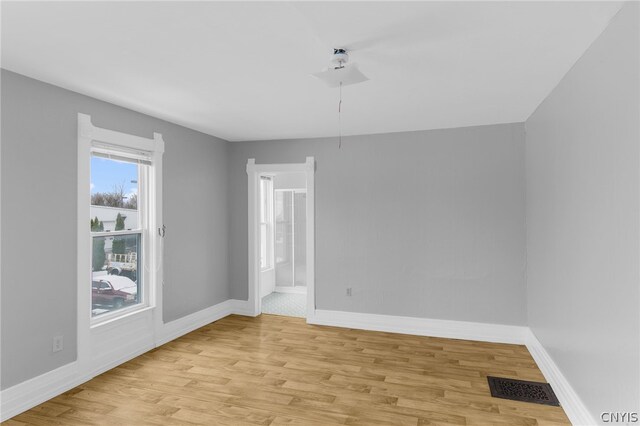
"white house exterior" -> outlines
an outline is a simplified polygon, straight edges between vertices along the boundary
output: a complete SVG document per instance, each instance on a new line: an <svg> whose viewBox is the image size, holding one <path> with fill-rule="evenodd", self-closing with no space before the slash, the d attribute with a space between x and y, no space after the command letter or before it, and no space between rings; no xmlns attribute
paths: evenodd
<svg viewBox="0 0 640 426"><path fill-rule="evenodd" d="M114 231L115 229L116 219L119 212L125 219L125 229L136 229L138 226L138 210L112 207L91 205L90 210L91 214L90 218L93 219L97 217L103 223L104 231ZM112 246L113 237L105 237L105 252L110 254Z"/></svg>
<svg viewBox="0 0 640 426"><path fill-rule="evenodd" d="M103 222L104 227L104 231L115 231L116 219L119 212L125 218L125 229L136 229L138 226L138 210L113 207L97 206L91 204L90 211L91 215L90 218L93 219L96 217Z"/></svg>

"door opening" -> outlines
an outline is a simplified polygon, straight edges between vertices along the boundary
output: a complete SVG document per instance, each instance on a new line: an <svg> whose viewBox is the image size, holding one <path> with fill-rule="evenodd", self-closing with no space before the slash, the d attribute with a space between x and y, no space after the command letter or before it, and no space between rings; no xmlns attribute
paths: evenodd
<svg viewBox="0 0 640 426"><path fill-rule="evenodd" d="M275 238L274 242L275 254L275 282L274 291L282 293L289 293L306 294L306 184L304 188L292 189L275 188L274 205L275 219Z"/></svg>
<svg viewBox="0 0 640 426"><path fill-rule="evenodd" d="M291 316L306 317L309 322L315 311L313 266L314 239L313 158L307 158L307 162L302 164L286 164L258 165L250 158L247 168L249 180L249 300L257 316L262 313Z"/></svg>

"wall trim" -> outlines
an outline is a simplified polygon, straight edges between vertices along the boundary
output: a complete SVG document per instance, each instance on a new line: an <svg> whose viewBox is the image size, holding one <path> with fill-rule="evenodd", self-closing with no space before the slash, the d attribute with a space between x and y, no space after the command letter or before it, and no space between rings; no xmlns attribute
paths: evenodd
<svg viewBox="0 0 640 426"><path fill-rule="evenodd" d="M156 265L160 262L161 240L159 233L162 222L162 161L165 145L162 135L154 132L153 138L146 138L94 126L90 114L77 113L77 218L90 217L90 162L92 152L108 150L123 150L137 158L141 156L151 161L151 165L139 178L145 189L142 199L148 213L142 222L147 233L142 255L149 259L149 273L144 285L144 300L129 315L123 313L107 320L109 313L99 318L91 318L91 287L86 284L92 279L91 266L91 233L84 220L78 220L77 229L77 348L78 371L87 376L92 372L111 368L154 346L156 335L162 332L162 292L163 272L162 265ZM140 331L122 334L117 328L116 323L126 330L137 326ZM111 341L117 341L116 350L102 351L101 347L108 346Z"/></svg>
<svg viewBox="0 0 640 426"><path fill-rule="evenodd" d="M570 421L575 425L590 425L598 424L564 375L529 327L472 322L420 318L326 310L316 310L313 317L307 317L307 322L312 324L416 335L472 340L498 343L521 344L526 345L533 358L547 381L552 387Z"/></svg>
<svg viewBox="0 0 640 426"><path fill-rule="evenodd" d="M309 324L426 336L515 344L525 344L546 379L551 385L568 417L574 425L588 425L597 423L593 418L587 408L529 327L449 320L434 319L324 310L316 310L306 319ZM162 331L156 336L155 345L140 347L124 355L117 360L88 372L83 372L79 363L75 361L1 391L0 396L0 421L4 421L73 388L110 369L156 347L178 338L194 330L232 314L247 316L256 316L252 305L249 301L230 299L213 306L164 324Z"/></svg>
<svg viewBox="0 0 640 426"><path fill-rule="evenodd" d="M256 164L254 157L247 160L246 170L248 177L247 181L248 211L248 301L254 316L261 314L260 279L259 254L259 232L258 228L259 204L259 181L261 175L270 175L285 172L296 172L305 173L306 181L306 210L307 214L305 231L306 235L306 249L307 263L306 268L307 304L306 315L311 318L315 309L315 182L315 162L314 157L306 157L305 163L267 164Z"/></svg>
<svg viewBox="0 0 640 426"><path fill-rule="evenodd" d="M569 419L573 425L593 425L598 423L593 417L587 408L554 361L530 328L528 328L526 345L528 349L548 383L550 383L561 405Z"/></svg>
<svg viewBox="0 0 640 426"><path fill-rule="evenodd" d="M307 322L311 324L333 326L387 332L426 336L482 341L500 343L525 344L528 336L528 327L485 323L398 316L325 310L316 310L313 317L307 318Z"/></svg>
<svg viewBox="0 0 640 426"><path fill-rule="evenodd" d="M306 285L305 287L299 286L290 287L284 286L275 286L275 288L274 292L280 293L297 294L306 294L307 292Z"/></svg>
<svg viewBox="0 0 640 426"><path fill-rule="evenodd" d="M86 382L96 376L144 353L201 327L232 314L248 316L253 316L253 312L249 308L247 301L230 299L210 307L170 322L164 324L160 332L154 340L145 340L142 344L130 345L121 353L108 362L85 372L79 362L75 361L15 385L0 392L0 421L5 421L21 413Z"/></svg>
<svg viewBox="0 0 640 426"><path fill-rule="evenodd" d="M172 321L164 324L162 331L156 338L156 346L160 346L208 324L223 318L233 313L233 300L231 299L212 306Z"/></svg>
<svg viewBox="0 0 640 426"><path fill-rule="evenodd" d="M50 399L75 387L86 381L85 376L79 373L79 363L75 361L30 379L1 391L0 396L1 403L0 408L0 421L4 421Z"/></svg>
<svg viewBox="0 0 640 426"><path fill-rule="evenodd" d="M232 299L232 314L255 317L259 314L254 311L253 307L248 300L246 301L244 300Z"/></svg>

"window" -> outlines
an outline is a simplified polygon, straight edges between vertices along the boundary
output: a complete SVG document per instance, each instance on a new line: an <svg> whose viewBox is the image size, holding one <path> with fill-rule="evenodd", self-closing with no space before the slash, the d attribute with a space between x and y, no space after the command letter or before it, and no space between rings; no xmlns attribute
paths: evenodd
<svg viewBox="0 0 640 426"><path fill-rule="evenodd" d="M273 268L273 189L272 178L267 176L261 176L260 179L260 264L261 270L267 270Z"/></svg>
<svg viewBox="0 0 640 426"><path fill-rule="evenodd" d="M150 161L135 155L113 149L101 148L94 148L91 155L90 176L91 199L89 224L91 231L91 318L107 318L137 309L148 304L146 278L142 267L145 261L148 220L147 192Z"/></svg>

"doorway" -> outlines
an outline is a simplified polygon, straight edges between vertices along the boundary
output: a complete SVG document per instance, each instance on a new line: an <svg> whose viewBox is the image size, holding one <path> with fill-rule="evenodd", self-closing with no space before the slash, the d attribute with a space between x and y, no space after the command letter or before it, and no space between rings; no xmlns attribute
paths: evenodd
<svg viewBox="0 0 640 426"><path fill-rule="evenodd" d="M289 316L306 317L308 321L315 311L314 276L314 214L313 183L314 163L312 157L308 157L307 162L300 164L281 164L257 165L251 158L246 166L249 177L249 304L253 307L256 315L263 313Z"/></svg>
<svg viewBox="0 0 640 426"><path fill-rule="evenodd" d="M306 294L306 183L303 188L291 189L276 188L274 197L275 237L274 241L275 263L275 291L283 293L289 293ZM276 183L279 178L276 176Z"/></svg>

